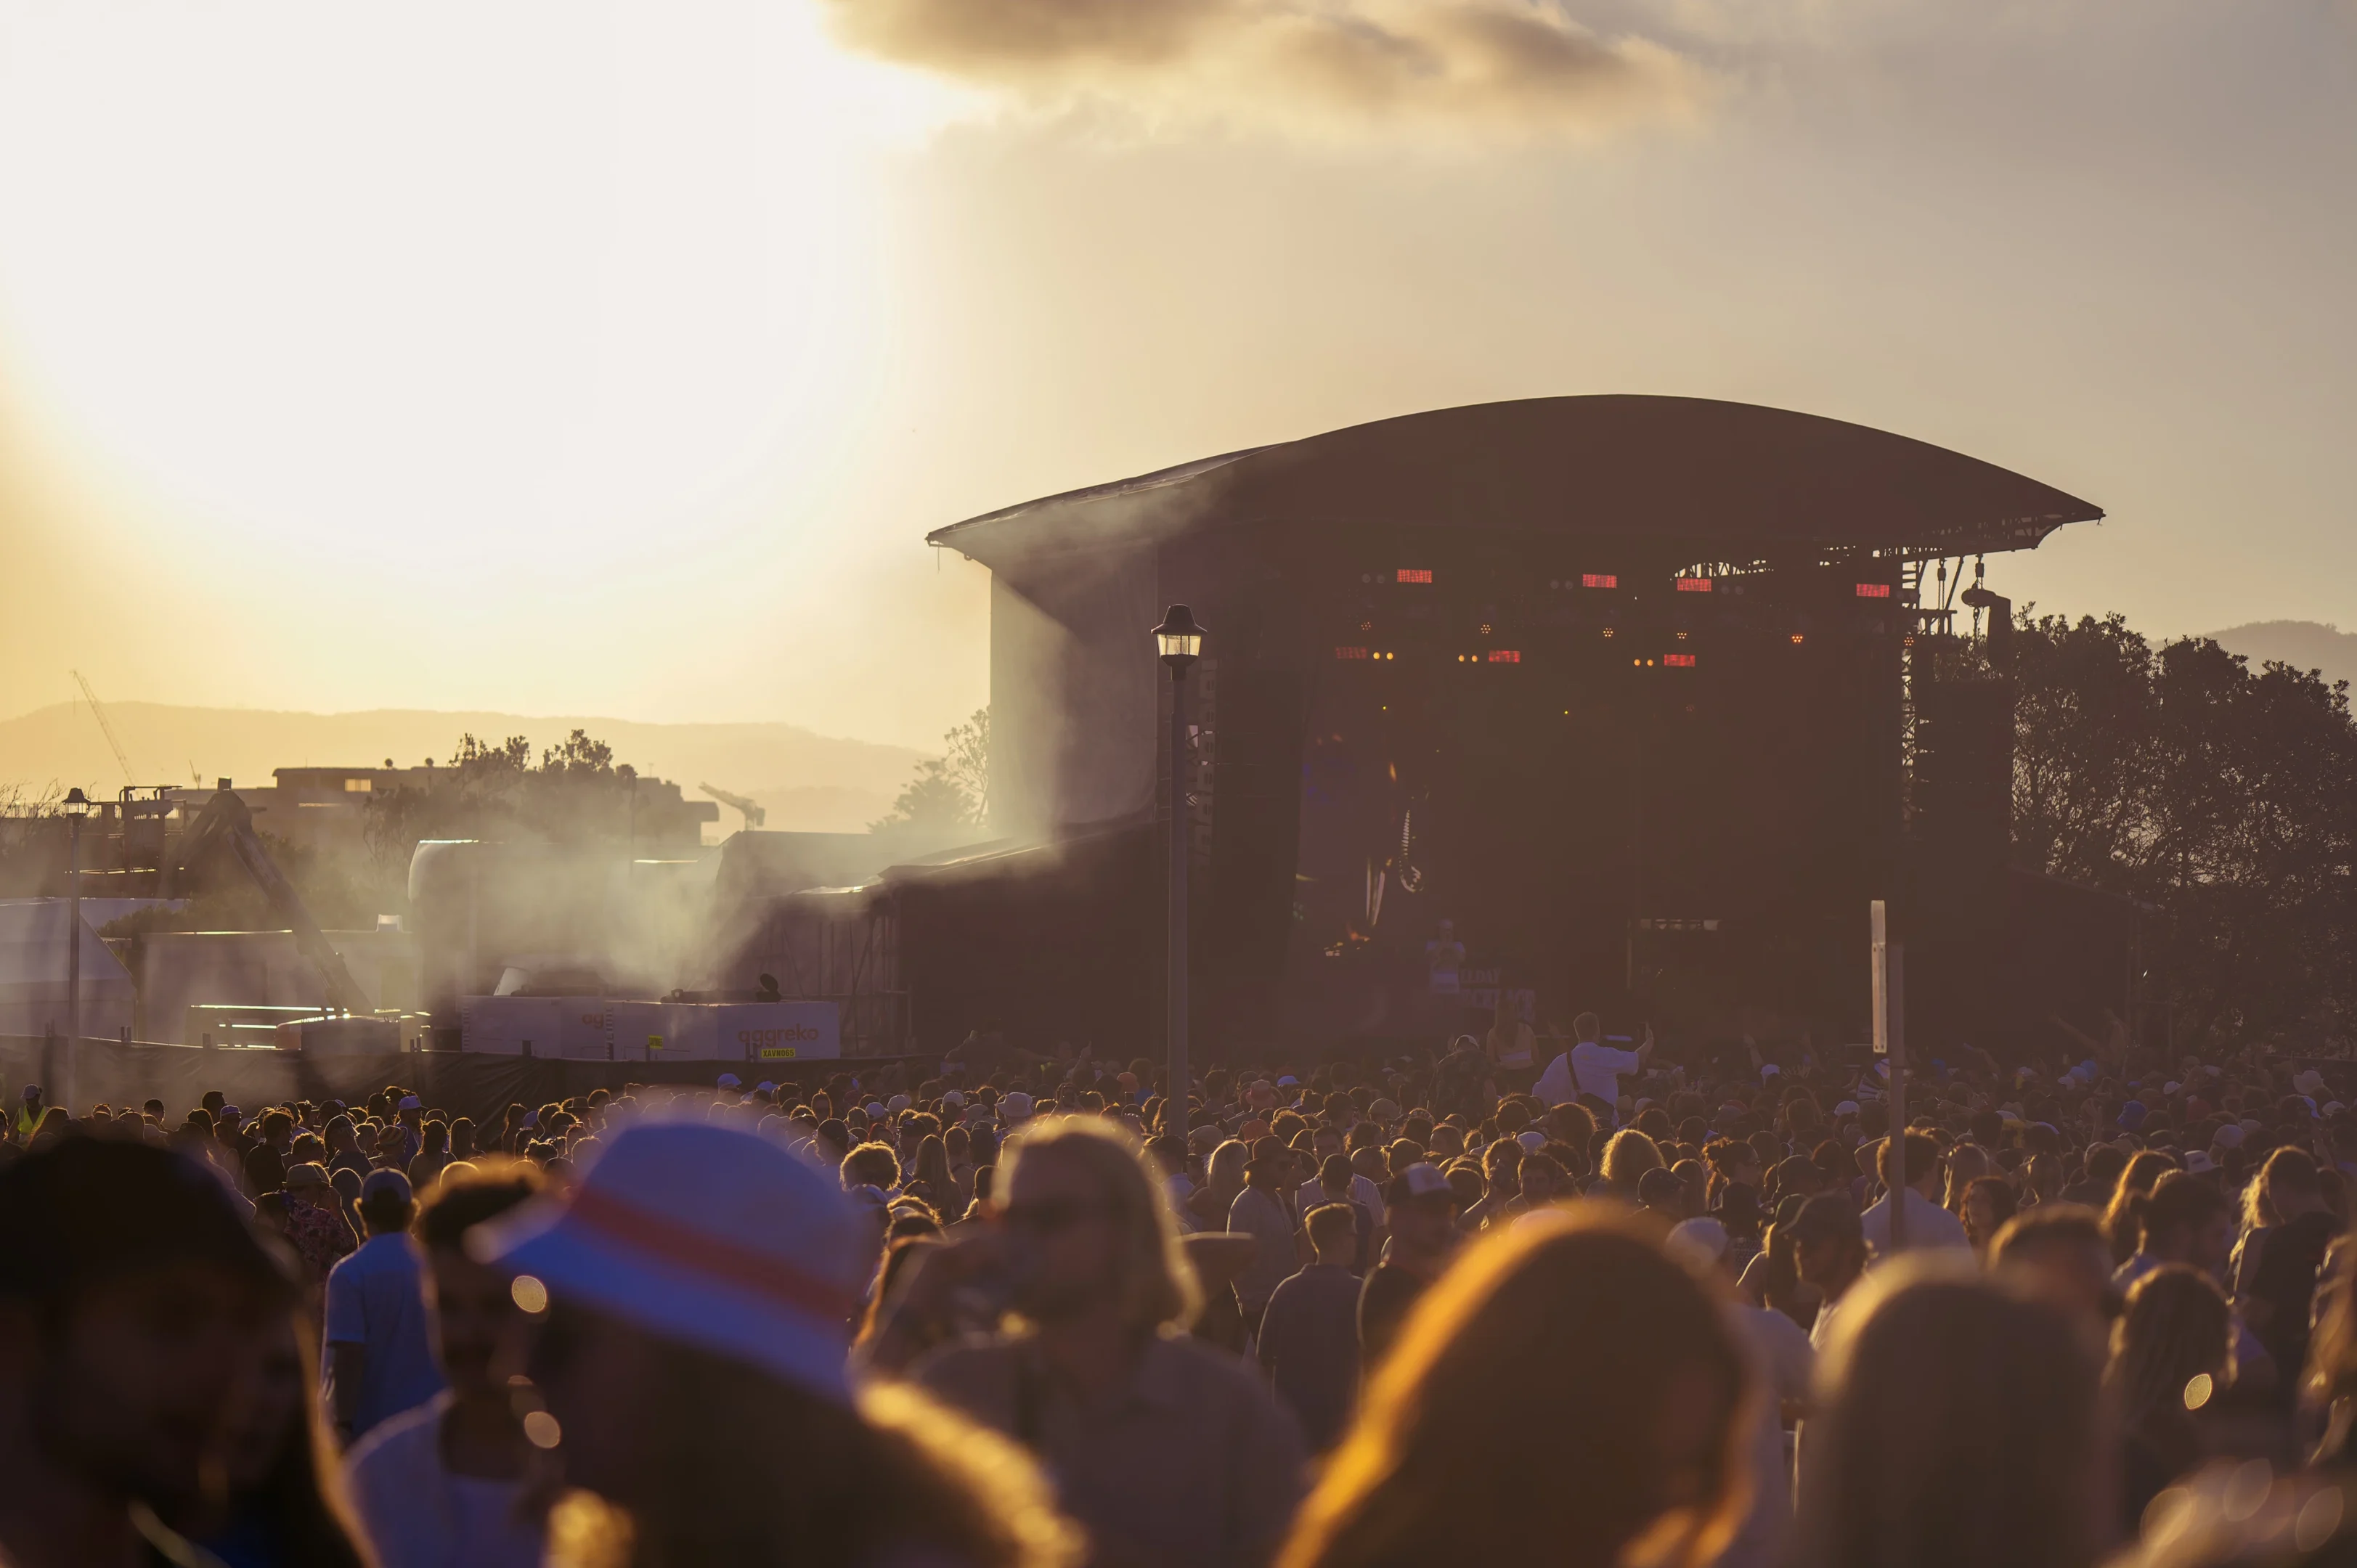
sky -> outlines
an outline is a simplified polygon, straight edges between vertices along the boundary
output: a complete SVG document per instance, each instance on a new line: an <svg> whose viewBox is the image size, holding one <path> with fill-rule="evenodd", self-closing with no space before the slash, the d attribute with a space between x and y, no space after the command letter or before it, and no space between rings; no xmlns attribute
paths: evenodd
<svg viewBox="0 0 2357 1568"><path fill-rule="evenodd" d="M2357 3L2345 0L476 0L325 8L298 0L0 0L0 717L70 698L78 668L105 699L339 711L393 705L791 724L871 740L926 746L987 698L986 575L922 543L929 529L1034 496L1415 409L1530 395L1631 391L1741 399L1851 419L1966 451L2095 500L2110 517L1989 565L1993 587L2071 613L2118 610L2156 634L2287 618L2357 624Z"/></svg>

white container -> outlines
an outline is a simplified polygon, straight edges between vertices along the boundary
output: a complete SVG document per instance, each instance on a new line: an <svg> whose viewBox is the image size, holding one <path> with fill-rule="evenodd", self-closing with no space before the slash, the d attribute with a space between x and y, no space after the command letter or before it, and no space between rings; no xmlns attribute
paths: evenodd
<svg viewBox="0 0 2357 1568"><path fill-rule="evenodd" d="M608 1005L603 997L586 996L555 999L561 1010L555 1054L566 1059L587 1060L613 1059L613 1036Z"/></svg>
<svg viewBox="0 0 2357 1568"><path fill-rule="evenodd" d="M789 1001L775 1003L690 1004L621 1002L610 1003L606 1013L616 1061L692 1060L759 1064L840 1058L839 1006L832 1002Z"/></svg>
<svg viewBox="0 0 2357 1568"><path fill-rule="evenodd" d="M461 1050L472 1053L513 1056L558 1056L564 1036L569 998L513 996L475 996L461 999Z"/></svg>
<svg viewBox="0 0 2357 1568"><path fill-rule="evenodd" d="M607 1009L613 1059L619 1061L709 1060L710 1030L696 1038L693 1005L655 1002L613 1002Z"/></svg>

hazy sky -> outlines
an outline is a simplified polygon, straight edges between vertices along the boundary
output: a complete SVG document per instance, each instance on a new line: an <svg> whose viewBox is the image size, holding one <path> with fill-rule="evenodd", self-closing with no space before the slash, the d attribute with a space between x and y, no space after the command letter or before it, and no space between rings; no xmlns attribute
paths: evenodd
<svg viewBox="0 0 2357 1568"><path fill-rule="evenodd" d="M317 4L0 0L0 714L68 698L76 665L109 697L336 710L393 705L799 722L838 734L925 745L985 697L984 574L921 546L927 529L1038 494L1415 408L1536 394L1637 390L1755 400L1882 425L2012 467L2104 504L2112 521L1990 566L1996 586L2071 611L2118 608L2156 632L2287 616L2356 623L2357 6L2349 0L699 0Z"/></svg>

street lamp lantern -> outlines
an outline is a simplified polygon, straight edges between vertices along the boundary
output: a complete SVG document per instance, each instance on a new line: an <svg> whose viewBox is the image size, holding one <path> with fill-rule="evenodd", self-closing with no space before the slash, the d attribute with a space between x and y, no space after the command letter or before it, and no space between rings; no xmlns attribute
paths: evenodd
<svg viewBox="0 0 2357 1568"><path fill-rule="evenodd" d="M93 804L79 786L69 790L59 808L65 816L78 821L88 816L93 809Z"/></svg>
<svg viewBox="0 0 2357 1568"><path fill-rule="evenodd" d="M1154 628L1159 657L1179 676L1200 654L1206 631L1195 620L1189 607L1183 603L1169 606L1163 622Z"/></svg>
<svg viewBox="0 0 2357 1568"><path fill-rule="evenodd" d="M1158 658L1171 671L1168 748L1167 1079L1163 1131L1184 1143L1188 1130L1189 1058L1189 1002L1188 902L1189 817L1187 781L1190 732L1186 706L1186 672L1201 653L1205 632L1185 604L1173 604L1154 633Z"/></svg>

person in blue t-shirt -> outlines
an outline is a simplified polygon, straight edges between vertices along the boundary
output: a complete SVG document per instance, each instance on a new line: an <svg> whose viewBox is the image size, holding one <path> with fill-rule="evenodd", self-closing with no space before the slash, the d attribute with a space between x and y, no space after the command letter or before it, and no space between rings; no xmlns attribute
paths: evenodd
<svg viewBox="0 0 2357 1568"><path fill-rule="evenodd" d="M384 1420L427 1402L443 1390L444 1380L430 1347L421 1259L407 1232L415 1207L407 1177L394 1169L371 1171L362 1186L360 1208L370 1240L335 1266L327 1281L324 1337L327 1345L326 1380L338 1440L347 1446Z"/></svg>

